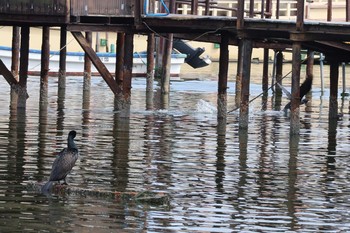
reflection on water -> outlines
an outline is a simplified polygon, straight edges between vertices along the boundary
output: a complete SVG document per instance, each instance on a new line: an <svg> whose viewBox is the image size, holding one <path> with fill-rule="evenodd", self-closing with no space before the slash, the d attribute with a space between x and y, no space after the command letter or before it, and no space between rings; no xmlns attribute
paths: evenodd
<svg viewBox="0 0 350 233"><path fill-rule="evenodd" d="M132 232L242 232L291 232L295 231L340 232L350 228L349 149L349 127L348 100L341 101L344 115L342 121L328 121L328 95L320 97L320 89L315 85L307 107L301 107L301 131L299 136L289 137L289 118L279 111L288 102L285 98L277 99L270 93L252 102L250 107L248 131L238 130L238 111L231 112L226 119L217 120L216 101L217 84L215 80L172 82L170 99L160 100L156 83L154 95L157 99L151 109L146 101L145 79L133 79L132 101L130 118L121 117L114 110L114 100L106 84L99 77L92 78L91 92L82 91L83 78L67 78L67 88L57 90L57 78L50 78L48 101L39 101L40 79L32 76L28 81L29 96L26 112L10 106L10 91L7 85L1 83L0 110L0 232L57 232L116 232L121 229ZM170 205L150 205L96 197L64 194L49 198L26 188L28 183L47 181L55 154L65 145L68 132L73 129L78 132L76 140L81 156L67 180L70 186L105 191L128 191L137 192L146 190L168 193L171 197ZM234 109L234 82L229 82L228 109ZM251 99L261 93L260 79L253 80L256 84L251 84Z"/></svg>

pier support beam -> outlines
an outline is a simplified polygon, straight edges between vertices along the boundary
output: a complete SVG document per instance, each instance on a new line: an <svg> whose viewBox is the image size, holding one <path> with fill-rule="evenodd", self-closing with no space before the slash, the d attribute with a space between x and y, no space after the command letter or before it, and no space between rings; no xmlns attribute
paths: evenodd
<svg viewBox="0 0 350 233"><path fill-rule="evenodd" d="M235 103L236 107L240 106L241 99L242 83L243 68L242 64L242 50L241 46L238 46L238 53L237 70L236 76L235 89Z"/></svg>
<svg viewBox="0 0 350 233"><path fill-rule="evenodd" d="M220 50L219 67L218 89L217 106L217 118L220 119L226 118L227 112L227 87L229 60L229 35L226 33L222 33L221 36Z"/></svg>
<svg viewBox="0 0 350 233"><path fill-rule="evenodd" d="M12 58L11 71L15 79L18 80L19 70L19 63L20 41L20 27L16 26L13 26L12 45Z"/></svg>
<svg viewBox="0 0 350 233"><path fill-rule="evenodd" d="M18 105L16 107L26 109L27 89L28 67L29 53L30 28L29 26L28 26L22 26L21 29L21 36L20 57L19 78L18 101Z"/></svg>
<svg viewBox="0 0 350 233"><path fill-rule="evenodd" d="M124 55L125 47L124 49L125 41L125 33L119 32L117 34L117 38L116 45L117 43L116 54L116 62L115 79L118 86L122 91L123 78L124 74L123 75L124 63Z"/></svg>
<svg viewBox="0 0 350 233"><path fill-rule="evenodd" d="M46 105L47 104L48 96L48 86L49 68L50 48L50 29L47 25L42 28L42 37L41 58L41 67L40 88L40 104Z"/></svg>
<svg viewBox="0 0 350 233"><path fill-rule="evenodd" d="M283 69L283 52L281 51L277 51L276 54L276 65L275 72L276 70L275 82L280 84L281 85L282 85ZM281 90L280 86L276 85L275 88L275 104L274 108L279 111L281 107L282 97L282 88Z"/></svg>
<svg viewBox="0 0 350 233"><path fill-rule="evenodd" d="M146 87L146 109L149 110L153 109L153 100L154 94L153 96L154 71L154 67L155 61L154 57L155 45L155 37L154 33L150 33L148 34L147 45L147 68Z"/></svg>
<svg viewBox="0 0 350 233"><path fill-rule="evenodd" d="M92 64L90 59L88 55L85 52L84 61L84 78L83 87L83 91L90 91L91 85L91 70ZM91 48L92 44L92 32L86 32L85 35L86 40Z"/></svg>
<svg viewBox="0 0 350 233"><path fill-rule="evenodd" d="M300 122L299 118L300 112L300 81L301 59L301 43L299 42L293 42L292 63L292 93L290 119L290 134L299 134L300 128Z"/></svg>
<svg viewBox="0 0 350 233"><path fill-rule="evenodd" d="M161 86L161 93L164 94L168 94L170 91L170 73L171 63L171 59L173 40L173 34L171 33L170 32L167 36L166 40L164 42L164 46L162 62L162 74L161 81L162 79Z"/></svg>
<svg viewBox="0 0 350 233"><path fill-rule="evenodd" d="M239 127L243 129L247 129L248 128L249 118L249 101L250 89L249 91L250 85L250 72L251 66L252 44L252 40L250 39L242 39L240 42L239 46L241 47L241 57L238 59L241 59L242 65L242 88L240 110L240 114Z"/></svg>
<svg viewBox="0 0 350 233"><path fill-rule="evenodd" d="M123 91L123 95L128 104L130 104L131 88L132 80L132 76L133 58L134 34L132 33L126 33L125 36L124 58L124 66Z"/></svg>
<svg viewBox="0 0 350 233"><path fill-rule="evenodd" d="M329 109L329 119L334 119L338 117L338 90L339 70L339 66L340 62L334 59L330 59L330 90Z"/></svg>
<svg viewBox="0 0 350 233"><path fill-rule="evenodd" d="M66 83L66 64L67 46L67 31L66 26L62 26L60 30L60 56L59 65L58 84L58 89L65 89Z"/></svg>
<svg viewBox="0 0 350 233"><path fill-rule="evenodd" d="M262 84L263 95L262 98L262 110L266 110L267 108L268 89L268 82L269 76L268 78L269 62L269 50L268 48L264 48L264 54L263 67Z"/></svg>

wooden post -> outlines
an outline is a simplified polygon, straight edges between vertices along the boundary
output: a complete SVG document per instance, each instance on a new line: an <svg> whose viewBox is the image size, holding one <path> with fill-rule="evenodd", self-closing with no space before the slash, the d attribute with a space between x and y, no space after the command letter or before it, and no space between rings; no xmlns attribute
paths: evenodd
<svg viewBox="0 0 350 233"><path fill-rule="evenodd" d="M123 92L124 98L127 102L128 104L130 101L131 90L132 74L133 58L133 54L134 48L133 50L134 42L134 34L132 33L126 33L125 35L124 60L124 69L123 88Z"/></svg>
<svg viewBox="0 0 350 233"><path fill-rule="evenodd" d="M269 50L268 48L264 48L264 53L263 70L262 85L262 89L264 93L267 92L268 88L268 76L269 60Z"/></svg>
<svg viewBox="0 0 350 233"><path fill-rule="evenodd" d="M263 93L262 100L263 104L262 105L262 109L265 110L267 109L267 105L268 91L268 77L269 59L269 50L268 48L264 48L264 54L263 69L262 86Z"/></svg>
<svg viewBox="0 0 350 233"><path fill-rule="evenodd" d="M84 76L83 91L87 91L90 90L91 84L91 68L92 64L90 59L89 58L87 54L85 54L84 57ZM92 32L86 32L85 35L87 41L90 47L92 46Z"/></svg>
<svg viewBox="0 0 350 233"><path fill-rule="evenodd" d="M235 103L237 108L240 104L241 100L242 84L243 68L242 64L243 66L242 58L243 60L242 51L242 46L238 46L238 56L237 67L235 92Z"/></svg>
<svg viewBox="0 0 350 233"><path fill-rule="evenodd" d="M248 117L249 111L249 98L250 90L249 92L250 84L250 70L251 66L252 44L252 40L250 39L242 39L239 46L241 46L242 52L242 62L243 62L242 66L243 70L242 77L242 86L240 114L239 127L247 130L248 126L249 116Z"/></svg>
<svg viewBox="0 0 350 233"><path fill-rule="evenodd" d="M249 13L249 17L252 18L254 17L254 0L250 0Z"/></svg>
<svg viewBox="0 0 350 233"><path fill-rule="evenodd" d="M337 118L338 114L338 90L339 70L339 61L338 61L334 59L330 59L330 90L329 109L329 117L330 119L334 119Z"/></svg>
<svg viewBox="0 0 350 233"><path fill-rule="evenodd" d="M154 33L150 33L148 34L147 45L147 66L146 95L146 109L149 110L153 109L153 92L154 74L154 67L155 61L154 57L155 45L155 37Z"/></svg>
<svg viewBox="0 0 350 233"><path fill-rule="evenodd" d="M276 19L279 19L280 9L280 0L277 0L276 5Z"/></svg>
<svg viewBox="0 0 350 233"><path fill-rule="evenodd" d="M227 112L227 87L229 60L229 35L226 33L222 33L221 36L220 50L219 67L218 89L217 106L218 111L217 114L217 118L220 119L226 118Z"/></svg>
<svg viewBox="0 0 350 233"><path fill-rule="evenodd" d="M314 58L314 51L310 50L308 50L307 53L307 65L306 74L306 78L313 79L313 74Z"/></svg>
<svg viewBox="0 0 350 233"><path fill-rule="evenodd" d="M292 66L292 96L291 103L290 124L290 134L299 134L300 128L300 122L299 118L300 112L300 81L301 59L301 43L299 42L293 42Z"/></svg>
<svg viewBox="0 0 350 233"><path fill-rule="evenodd" d="M332 0L328 0L327 11L327 21L332 21Z"/></svg>
<svg viewBox="0 0 350 233"><path fill-rule="evenodd" d="M50 27L46 26L45 25L42 29L42 37L41 58L41 72L40 93L40 103L43 104L47 104L48 98L48 85L49 69L50 49Z"/></svg>
<svg viewBox="0 0 350 233"><path fill-rule="evenodd" d="M162 75L161 90L162 94L168 94L170 91L170 78L171 58L173 41L173 35L172 33L168 33L168 34L165 41L164 40L165 45L164 47L162 63Z"/></svg>
<svg viewBox="0 0 350 233"><path fill-rule="evenodd" d="M58 89L65 89L66 83L66 64L67 46L67 31L66 26L62 26L60 30L60 48L59 65L58 84Z"/></svg>
<svg viewBox="0 0 350 233"><path fill-rule="evenodd" d="M304 4L305 4L304 0L297 0L297 14L296 29L297 31L301 31L303 30L304 20Z"/></svg>
<svg viewBox="0 0 350 233"><path fill-rule="evenodd" d="M21 36L20 57L19 78L19 88L18 92L19 94L18 99L18 103L17 107L20 108L26 108L27 90L28 66L29 54L29 46L30 34L30 30L29 26L22 26L21 29Z"/></svg>
<svg viewBox="0 0 350 233"><path fill-rule="evenodd" d="M12 45L12 58L11 71L16 80L18 80L19 64L19 53L20 35L20 27L16 26L13 26Z"/></svg>
<svg viewBox="0 0 350 233"><path fill-rule="evenodd" d="M283 55L282 51L278 51L277 53L276 60L276 82L277 82L282 85L283 67ZM278 96L282 96L282 91L280 87L278 86L276 86L276 95Z"/></svg>
<svg viewBox="0 0 350 233"><path fill-rule="evenodd" d="M237 13L237 26L236 24L237 29L243 29L244 25L244 0L238 0Z"/></svg>
<svg viewBox="0 0 350 233"><path fill-rule="evenodd" d="M198 15L198 0L192 0L191 3L191 14L194 15Z"/></svg>
<svg viewBox="0 0 350 233"><path fill-rule="evenodd" d="M349 22L350 20L350 0L346 0L346 22Z"/></svg>
<svg viewBox="0 0 350 233"><path fill-rule="evenodd" d="M210 0L206 0L205 3L205 15L209 15L210 11Z"/></svg>
<svg viewBox="0 0 350 233"><path fill-rule="evenodd" d="M121 32L118 32L117 37L117 43L116 41L117 46L116 51L116 66L115 77L117 85L122 89L123 78L124 74L123 75L124 63L124 55L125 47L124 49L125 43L125 34Z"/></svg>

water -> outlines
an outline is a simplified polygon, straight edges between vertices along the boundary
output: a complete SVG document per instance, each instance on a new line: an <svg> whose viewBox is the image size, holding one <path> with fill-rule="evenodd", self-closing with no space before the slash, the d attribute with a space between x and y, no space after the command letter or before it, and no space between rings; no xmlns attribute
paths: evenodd
<svg viewBox="0 0 350 233"><path fill-rule="evenodd" d="M347 232L350 228L349 147L349 99L338 102L345 116L338 122L328 122L328 91L322 97L319 87L315 84L309 104L301 109L301 125L300 136L289 137L289 118L279 111L288 101L284 98L277 107L270 91L266 110L262 111L262 97L257 98L250 106L248 131L239 130L237 111L230 113L226 121L217 121L216 101L217 81L197 74L203 81L172 82L169 106L161 110L159 101L155 102L155 110L146 110L145 79L133 79L131 118L120 118L113 110L113 99L110 91L101 78L93 77L90 98L82 94L82 78L68 78L65 96L57 92L57 78L51 78L49 82L49 96L47 108L39 108L39 79L31 76L28 82L29 96L26 114L10 110L9 86L1 81L0 112L0 232ZM147 190L157 193L166 193L171 197L170 202L159 205L88 195L72 194L58 194L48 197L28 188L28 184L47 181L55 154L65 146L67 133L74 129L78 134L76 140L81 156L67 180L70 187L111 192L139 192ZM254 78L251 87L251 99L261 93L260 80ZM228 109L234 109L234 82L229 82Z"/></svg>

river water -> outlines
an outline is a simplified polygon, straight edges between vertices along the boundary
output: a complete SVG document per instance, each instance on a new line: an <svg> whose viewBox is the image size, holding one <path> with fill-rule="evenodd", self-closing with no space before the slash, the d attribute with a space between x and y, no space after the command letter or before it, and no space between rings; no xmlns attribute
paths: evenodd
<svg viewBox="0 0 350 233"><path fill-rule="evenodd" d="M183 77L201 79L181 82L172 82L170 100L166 108L160 103L156 85L154 110L146 110L145 79L139 78L133 80L131 113L129 118L122 118L115 112L112 94L102 79L98 77L92 78L91 91L88 95L82 91L83 78L69 76L65 93L57 93L57 78L50 78L48 105L44 108L39 106L39 91L40 81L38 77L30 77L28 81L29 98L26 113L10 109L10 91L6 82L1 79L0 115L0 232L346 232L350 230L349 143L349 99L339 100L339 111L345 113L339 121L328 121L329 93L327 87L322 95L316 71L315 82L309 103L301 108L300 117L301 125L300 136L289 137L289 118L279 110L288 102L286 97L277 102L270 90L266 103L260 96L250 104L248 130L239 130L239 111L231 112L225 121L218 121L216 110L217 83L216 79L217 69L213 68L197 72L191 71L185 67ZM68 132L73 129L77 131L76 143L80 151L80 157L68 178L69 187L107 192L136 192L149 191L170 196L170 201L163 204L146 203L75 193L55 194L47 196L29 188L30 184L43 182L48 179L55 154L65 147ZM261 65L252 65L251 99L261 94ZM228 93L228 110L235 108L234 82L231 76ZM291 78L286 78L286 88Z"/></svg>

